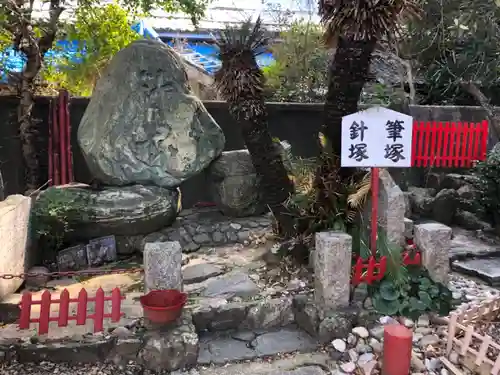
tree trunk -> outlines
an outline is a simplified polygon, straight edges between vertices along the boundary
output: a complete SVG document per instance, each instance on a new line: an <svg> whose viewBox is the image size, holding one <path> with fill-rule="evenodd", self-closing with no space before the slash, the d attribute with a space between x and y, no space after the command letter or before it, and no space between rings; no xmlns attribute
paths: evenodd
<svg viewBox="0 0 500 375"><path fill-rule="evenodd" d="M20 101L18 109L19 135L21 139L23 156L26 170L25 177L26 187L29 192L37 189L39 185L39 164L37 154L37 149L36 145L37 141L37 131L32 116L32 112L34 105L34 86L32 78L26 77L23 73L20 91ZM28 59L27 66L29 63L29 57Z"/></svg>
<svg viewBox="0 0 500 375"><path fill-rule="evenodd" d="M341 37L338 42L334 56L329 67L329 77L328 88L325 101L324 114L325 118L322 127L322 132L330 143L332 147L332 151L335 156L340 157L341 147L341 127L342 117L353 113L358 110L358 102L364 85L368 78L369 71L371 60L371 56L375 48L376 40L364 41L365 40L358 41Z"/></svg>
<svg viewBox="0 0 500 375"><path fill-rule="evenodd" d="M29 8L24 7L24 0L16 0L7 3L10 13L7 28L13 37L15 50L22 52L26 57L26 62L22 72L18 75L19 81L19 91L20 101L18 111L18 122L26 173L25 180L28 191L36 190L39 185L39 164L37 152L37 131L35 121L32 117L34 104L35 80L41 69L45 54L52 46L56 35L58 19L63 10L60 4L60 0L50 0L49 19L44 29L41 37L37 37L34 26L31 22L32 2Z"/></svg>
<svg viewBox="0 0 500 375"><path fill-rule="evenodd" d="M268 130L267 118L267 114L263 100L261 101L255 100L250 106L254 108L261 107L252 113L259 113L259 115L250 119L242 113L241 108L236 104L230 104L230 112L234 114L241 113L241 116L236 115L242 127L242 136L251 157L253 165L257 174L260 178L260 186L264 202L269 208L275 217L279 226L278 230L281 235L286 238L293 236L295 232L294 225L294 218L290 215L288 210L284 204L293 191L293 185L289 178L280 153Z"/></svg>
<svg viewBox="0 0 500 375"><path fill-rule="evenodd" d="M0 169L0 201L6 200L5 199L5 194L4 183L1 171Z"/></svg>

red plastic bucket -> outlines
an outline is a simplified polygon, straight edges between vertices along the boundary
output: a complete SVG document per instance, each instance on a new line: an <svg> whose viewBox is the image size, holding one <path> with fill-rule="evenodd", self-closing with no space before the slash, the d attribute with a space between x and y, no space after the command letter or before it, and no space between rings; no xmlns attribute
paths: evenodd
<svg viewBox="0 0 500 375"><path fill-rule="evenodd" d="M154 290L140 297L140 302L143 308L144 317L153 323L160 324L170 323L178 319L187 300L187 294L179 291L180 290Z"/></svg>

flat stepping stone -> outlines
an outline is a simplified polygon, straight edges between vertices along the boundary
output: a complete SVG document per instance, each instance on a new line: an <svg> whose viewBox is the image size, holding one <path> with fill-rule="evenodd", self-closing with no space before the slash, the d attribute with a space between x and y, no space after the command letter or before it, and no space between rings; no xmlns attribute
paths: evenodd
<svg viewBox="0 0 500 375"><path fill-rule="evenodd" d="M457 260L452 263L452 269L459 272L470 275L475 276L487 282L492 286L496 286L500 285L500 258L479 258L473 259Z"/></svg>
<svg viewBox="0 0 500 375"><path fill-rule="evenodd" d="M200 283L210 278L218 276L224 273L222 267L208 263L202 263L204 264L187 265L182 271L183 278L183 282L186 284Z"/></svg>
<svg viewBox="0 0 500 375"><path fill-rule="evenodd" d="M255 296L259 291L258 287L246 273L238 271L235 271L214 279L208 283L205 290L200 294L204 297L216 297L231 298L236 296L245 298Z"/></svg>
<svg viewBox="0 0 500 375"><path fill-rule="evenodd" d="M200 346L198 360L198 365L219 364L224 364L228 362L247 360L273 355L293 352L297 351L306 352L314 351L318 345L315 339L303 331L295 328L284 328L276 331L264 333L259 335L251 342L246 342L238 338L232 338L236 336L234 332L223 332L210 334L200 337ZM288 375L315 375L321 373L313 372L307 372L304 367L304 372L291 373ZM283 372L283 375L288 374L288 372Z"/></svg>

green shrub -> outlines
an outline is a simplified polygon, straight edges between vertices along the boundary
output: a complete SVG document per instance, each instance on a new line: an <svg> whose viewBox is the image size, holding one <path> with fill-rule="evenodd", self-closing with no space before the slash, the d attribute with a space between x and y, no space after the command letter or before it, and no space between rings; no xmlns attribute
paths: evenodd
<svg viewBox="0 0 500 375"><path fill-rule="evenodd" d="M473 170L473 172L476 177L473 181L475 187L479 195L478 203L486 216L493 222L498 233L500 233L500 147L498 144L490 151L486 160L478 163Z"/></svg>
<svg viewBox="0 0 500 375"><path fill-rule="evenodd" d="M33 236L37 242L41 260L53 260L58 251L64 246L67 235L75 229L72 224L74 219L85 213L87 208L84 202L76 200L74 194L63 188L51 188L41 193L34 205L31 216L31 223Z"/></svg>

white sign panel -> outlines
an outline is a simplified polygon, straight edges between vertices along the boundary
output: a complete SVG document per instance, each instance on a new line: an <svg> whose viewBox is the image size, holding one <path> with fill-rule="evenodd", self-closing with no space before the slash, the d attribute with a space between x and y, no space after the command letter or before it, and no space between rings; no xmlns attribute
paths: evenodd
<svg viewBox="0 0 500 375"><path fill-rule="evenodd" d="M411 167L412 135L413 117L382 107L372 107L372 108L343 117L342 122L342 142L341 163L342 167Z"/></svg>

